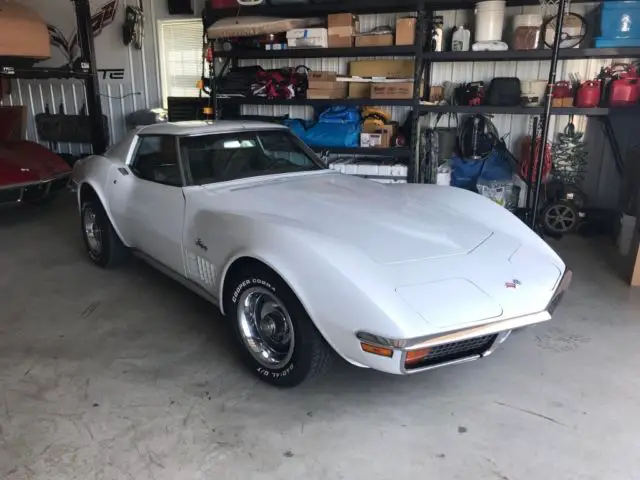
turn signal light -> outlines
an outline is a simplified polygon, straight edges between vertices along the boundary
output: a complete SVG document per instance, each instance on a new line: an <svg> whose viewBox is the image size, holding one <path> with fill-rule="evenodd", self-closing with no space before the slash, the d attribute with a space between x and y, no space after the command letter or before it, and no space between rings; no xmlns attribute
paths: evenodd
<svg viewBox="0 0 640 480"><path fill-rule="evenodd" d="M362 350L368 353L391 358L393 355L393 350L388 348L373 345L361 342L361 346Z"/></svg>
<svg viewBox="0 0 640 480"><path fill-rule="evenodd" d="M418 363L423 360L428 356L430 352L430 348L425 348L421 349L413 350L407 352L405 359L405 365L412 365Z"/></svg>
<svg viewBox="0 0 640 480"><path fill-rule="evenodd" d="M214 111L213 108L209 107L204 107L203 109L203 113L206 115L213 115Z"/></svg>

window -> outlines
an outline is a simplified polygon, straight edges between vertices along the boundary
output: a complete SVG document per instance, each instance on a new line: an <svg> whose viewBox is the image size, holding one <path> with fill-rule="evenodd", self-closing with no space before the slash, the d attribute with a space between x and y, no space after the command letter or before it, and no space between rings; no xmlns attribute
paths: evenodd
<svg viewBox="0 0 640 480"><path fill-rule="evenodd" d="M163 100L166 108L166 98L170 96L198 96L199 91L196 85L202 74L203 44L203 27L202 20L174 20L159 22L159 50L162 84Z"/></svg>
<svg viewBox="0 0 640 480"><path fill-rule="evenodd" d="M318 170L324 168L316 159L305 152L296 138L286 130L262 131L188 137L181 138L181 149L183 158L187 159L194 184L199 185L249 177L274 174Z"/></svg>
<svg viewBox="0 0 640 480"><path fill-rule="evenodd" d="M176 137L168 135L162 136L142 136L138 145L136 154L131 167L132 172L139 178L153 182L171 186L182 186L183 184L178 158L176 143Z"/></svg>

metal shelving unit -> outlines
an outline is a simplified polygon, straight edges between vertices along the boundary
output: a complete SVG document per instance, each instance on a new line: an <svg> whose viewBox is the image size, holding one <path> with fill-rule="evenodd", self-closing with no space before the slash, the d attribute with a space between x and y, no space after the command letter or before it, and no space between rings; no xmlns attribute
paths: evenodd
<svg viewBox="0 0 640 480"><path fill-rule="evenodd" d="M74 5L81 56L80 69L76 70L64 68L48 68L19 65L0 65L0 77L8 78L33 79L79 79L83 81L86 91L88 113L91 125L93 151L98 154L105 153L107 146L107 138L105 134L99 88L99 83L97 71L89 0L71 0Z"/></svg>
<svg viewBox="0 0 640 480"><path fill-rule="evenodd" d="M404 56L413 57L415 62L413 98L404 100L362 99L318 100L314 99L274 100L263 98L217 98L213 82L210 105L217 112L230 107L238 113L240 105L304 105L313 107L331 105L360 106L370 105L391 106L406 106L412 108L412 145L403 150L408 161L410 181L419 182L424 180L419 173L424 170L417 155L417 129L420 115L432 113L465 113L528 115L541 116L543 138L547 138L550 116L555 115L582 115L600 118L607 129L612 148L616 151L615 139L608 119L609 115L638 115L640 107L622 108L602 108L551 107L552 87L548 88L544 105L539 107L515 107L428 105L420 101L421 82L426 96L430 86L431 64L439 62L531 61L550 61L548 84L554 85L558 63L563 60L598 58L629 58L640 57L640 47L559 49L559 38L555 38L553 49L517 51L513 50L505 51L430 52L427 40L427 26L436 11L474 8L475 0L382 0L375 2L364 0L347 0L335 3L327 2L309 4L288 5L279 7L265 5L257 7L213 11L208 5L205 14L205 21L209 24L217 18L242 15L285 15L289 17L308 17L344 12L355 14L417 11L416 44L411 46L297 49L285 50L235 50L216 52L216 56L236 65L239 59L309 58L376 56ZM534 202L528 220L532 226L536 220L536 212L540 197L541 175L537 174L534 190ZM557 18L557 33L561 32L567 0L559 0ZM539 5L539 0L508 0L508 6ZM368 153L369 149L342 149L343 153ZM396 155L399 149L380 149L380 154ZM540 148L538 163L541 169L544 150ZM586 3L591 0L573 0L573 3ZM340 149L332 149L337 154Z"/></svg>

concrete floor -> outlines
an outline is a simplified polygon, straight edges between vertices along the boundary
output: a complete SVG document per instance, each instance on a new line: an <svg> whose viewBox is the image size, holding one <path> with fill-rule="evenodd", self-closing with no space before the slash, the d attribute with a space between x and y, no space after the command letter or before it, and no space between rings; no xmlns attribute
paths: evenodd
<svg viewBox="0 0 640 480"><path fill-rule="evenodd" d="M228 334L214 307L137 260L118 270L102 271L85 258L73 205L63 200L44 208L0 211L0 478L4 480L33 479L94 480L329 479L375 479L408 478L439 479L640 479L640 347L640 298L610 273L597 250L578 237L555 244L576 272L574 284L551 324L518 331L489 359L409 377L395 377L338 363L328 375L293 390L279 390L260 383L239 366L233 355Z"/></svg>

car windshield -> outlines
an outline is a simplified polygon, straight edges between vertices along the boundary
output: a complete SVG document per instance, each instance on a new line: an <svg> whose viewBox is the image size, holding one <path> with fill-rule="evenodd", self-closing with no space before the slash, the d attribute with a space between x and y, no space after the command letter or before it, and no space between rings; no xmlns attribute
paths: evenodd
<svg viewBox="0 0 640 480"><path fill-rule="evenodd" d="M192 184L200 185L256 176L320 170L324 168L314 156L307 153L300 141L287 130L275 130L254 131L186 137L180 139L182 157L188 164Z"/></svg>

